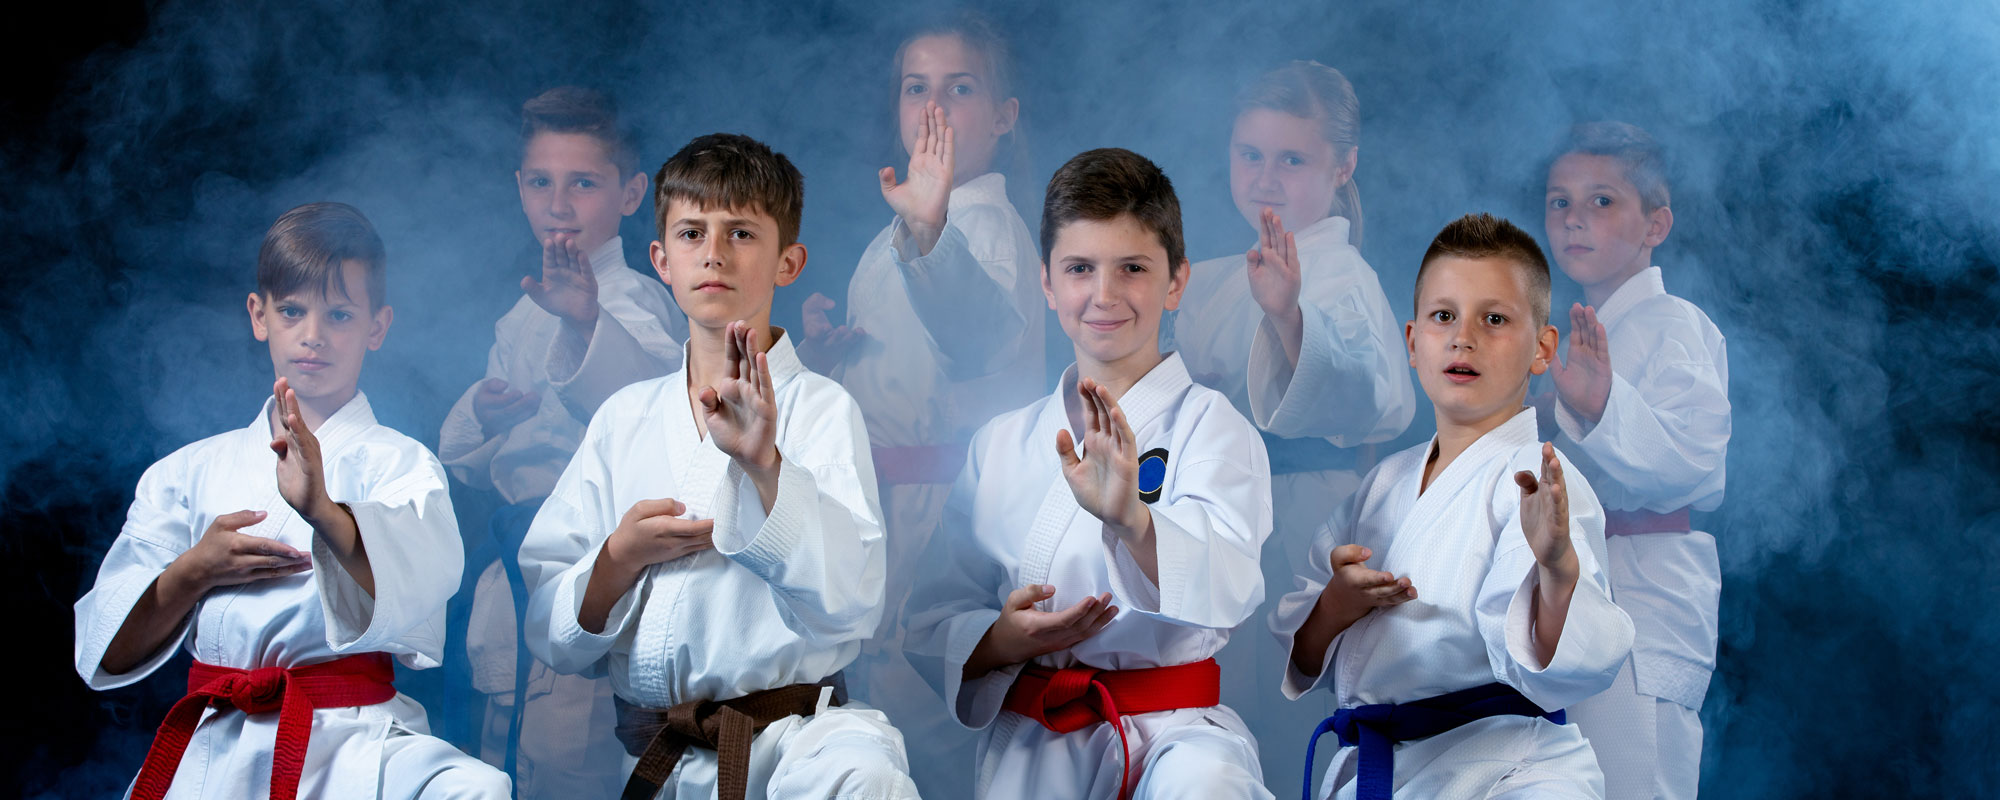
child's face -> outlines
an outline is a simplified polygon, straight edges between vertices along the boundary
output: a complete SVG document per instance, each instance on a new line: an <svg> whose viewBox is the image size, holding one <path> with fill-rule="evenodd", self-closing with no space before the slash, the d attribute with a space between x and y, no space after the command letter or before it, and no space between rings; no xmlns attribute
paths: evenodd
<svg viewBox="0 0 2000 800"><path fill-rule="evenodd" d="M962 182L991 170L999 138L1012 131L1018 114L1018 99L995 96L985 57L954 34L916 38L904 48L898 108L900 138L907 154L913 150L926 102L935 101L944 111L953 131L955 180Z"/></svg>
<svg viewBox="0 0 2000 800"><path fill-rule="evenodd" d="M628 180L620 182L618 169L609 159L604 142L590 134L543 132L533 137L525 149L522 164L516 175L522 206L538 243L553 238L573 238L586 255L617 234L621 219L639 209L649 179L642 173L636 173Z"/></svg>
<svg viewBox="0 0 2000 800"><path fill-rule="evenodd" d="M1573 153L1559 158L1551 167L1547 183L1545 228L1550 247L1560 271L1586 287L1621 281L1651 265L1651 250L1664 241L1672 223L1671 211L1665 206L1646 213L1636 187L1627 179L1623 165L1615 157Z"/></svg>
<svg viewBox="0 0 2000 800"><path fill-rule="evenodd" d="M1557 332L1551 325L1536 326L1529 296L1529 282L1518 265L1502 258L1466 259L1440 256L1424 275L1417 303L1417 319L1406 324L1406 341L1419 382L1435 407L1441 425L1448 422L1470 426L1502 422L1521 408L1531 375L1542 374L1555 351Z"/></svg>
<svg viewBox="0 0 2000 800"><path fill-rule="evenodd" d="M286 378L302 402L310 404L328 400L343 402L355 392L366 352L380 349L392 320L392 309L386 305L371 311L367 287L367 267L362 261L349 259L341 265L346 291L329 285L324 292L304 291L281 297L269 297L253 292L248 296L247 306L255 339L268 343L276 377Z"/></svg>
<svg viewBox="0 0 2000 800"><path fill-rule="evenodd" d="M1166 252L1157 235L1132 215L1123 214L1110 220L1079 219L1063 224L1051 244L1051 260L1043 274L1043 289L1049 305L1076 348L1079 360L1087 358L1101 364L1117 363L1134 356L1153 357L1158 356L1158 330L1164 310L1177 309L1190 272L1185 260L1171 276Z"/></svg>
<svg viewBox="0 0 2000 800"><path fill-rule="evenodd" d="M1251 228L1259 228L1263 208L1275 209L1287 230L1300 231L1324 219L1331 212L1336 192L1350 179L1356 163L1357 149L1340 155L1322 135L1317 121L1270 109L1253 108L1242 113L1235 122L1229 147L1231 192L1237 208Z"/></svg>
<svg viewBox="0 0 2000 800"><path fill-rule="evenodd" d="M651 243L651 260L661 278L672 288L675 300L693 324L718 331L733 321L767 322L776 287L788 285L798 278L806 261L806 249L802 244L780 245L780 229L774 217L758 209L702 209L684 201L670 200L666 240Z"/></svg>

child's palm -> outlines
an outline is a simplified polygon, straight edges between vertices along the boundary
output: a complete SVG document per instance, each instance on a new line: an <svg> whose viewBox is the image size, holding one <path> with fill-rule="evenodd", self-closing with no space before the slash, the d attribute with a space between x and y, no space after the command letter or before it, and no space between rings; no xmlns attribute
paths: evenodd
<svg viewBox="0 0 2000 800"><path fill-rule="evenodd" d="M1091 380L1085 378L1079 385L1086 427L1081 453L1077 452L1068 429L1058 431L1057 448L1064 476L1079 506L1104 522L1121 525L1134 525L1145 510L1139 498L1136 436L1109 392Z"/></svg>
<svg viewBox="0 0 2000 800"><path fill-rule="evenodd" d="M726 351L727 377L702 391L700 398L705 426L719 450L746 464L764 464L775 455L776 421L775 394L766 356L757 351L757 332L743 322L730 324Z"/></svg>
<svg viewBox="0 0 2000 800"><path fill-rule="evenodd" d="M1551 377L1564 404L1593 423L1600 420L1605 409L1612 384L1612 372L1607 334L1592 308L1578 304L1571 309L1571 332L1566 359L1550 362Z"/></svg>
<svg viewBox="0 0 2000 800"><path fill-rule="evenodd" d="M1544 443L1540 476L1524 470L1515 474L1516 484L1521 488L1520 519L1523 533L1539 564L1549 567L1561 565L1571 553L1569 533L1569 509L1562 468L1551 443Z"/></svg>
<svg viewBox="0 0 2000 800"><path fill-rule="evenodd" d="M1288 317L1297 307L1302 284L1302 272L1294 235L1284 229L1283 223L1274 211L1266 208L1262 213L1258 244L1247 253L1247 274L1253 297L1266 314L1275 317Z"/></svg>
<svg viewBox="0 0 2000 800"><path fill-rule="evenodd" d="M912 149L906 180L897 184L894 167L884 167L879 176L883 195L897 215L912 224L930 227L942 227L954 178L954 147L952 130L946 122L943 111L934 104L928 104Z"/></svg>

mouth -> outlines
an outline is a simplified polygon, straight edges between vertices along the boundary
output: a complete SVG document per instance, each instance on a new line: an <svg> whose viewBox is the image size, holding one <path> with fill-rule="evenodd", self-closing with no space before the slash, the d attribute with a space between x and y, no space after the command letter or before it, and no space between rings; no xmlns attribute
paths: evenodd
<svg viewBox="0 0 2000 800"><path fill-rule="evenodd" d="M1573 244L1564 248L1564 253L1570 255L1578 255L1592 252L1594 248L1578 244Z"/></svg>
<svg viewBox="0 0 2000 800"><path fill-rule="evenodd" d="M1129 320L1103 321L1081 320L1082 324L1093 330L1101 332L1108 332L1116 330L1129 322Z"/></svg>
<svg viewBox="0 0 2000 800"><path fill-rule="evenodd" d="M733 288L725 283L718 281L705 281L696 285L692 290L696 292L717 293L733 290Z"/></svg>
<svg viewBox="0 0 2000 800"><path fill-rule="evenodd" d="M303 373L315 373L326 369L332 366L330 362L316 359L294 359L290 362Z"/></svg>
<svg viewBox="0 0 2000 800"><path fill-rule="evenodd" d="M1479 372L1470 365L1464 362L1454 362L1446 367L1443 371L1448 380L1458 384L1467 384L1473 382L1480 376Z"/></svg>

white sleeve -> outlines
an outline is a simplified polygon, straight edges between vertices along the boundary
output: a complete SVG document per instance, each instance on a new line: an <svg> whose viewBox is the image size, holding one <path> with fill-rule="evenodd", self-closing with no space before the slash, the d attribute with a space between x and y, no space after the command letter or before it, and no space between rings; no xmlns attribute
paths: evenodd
<svg viewBox="0 0 2000 800"><path fill-rule="evenodd" d="M682 347L669 330L670 313L651 296L628 296L647 291L652 286L633 275L629 285L621 274L620 280L600 284L600 312L589 343L585 343L566 325L559 325L546 356L546 369L552 389L575 419L589 420L606 398L628 384L665 375L677 370L682 359Z"/></svg>
<svg viewBox="0 0 2000 800"><path fill-rule="evenodd" d="M947 713L959 724L976 730L990 725L1001 711L1007 694L1025 664L1013 664L966 682L962 671L978 643L1000 616L1000 605L1013 588L1004 569L977 545L972 519L983 444L976 440L953 488L941 524L927 546L906 607L905 653L911 665L945 701Z"/></svg>
<svg viewBox="0 0 2000 800"><path fill-rule="evenodd" d="M1692 505L1708 510L1720 505L1723 488L1721 476L1732 425L1726 382L1726 356L1719 347L1713 359L1703 348L1689 346L1670 335L1660 348L1646 355L1636 383L1615 372L1603 415L1594 426L1579 417L1565 403L1557 402L1555 416L1559 429L1582 449L1609 479L1632 492L1643 492L1649 499L1647 509L1665 512Z"/></svg>
<svg viewBox="0 0 2000 800"><path fill-rule="evenodd" d="M1172 493L1150 506L1154 526L1158 585L1147 578L1122 541L1106 529L1102 536L1113 595L1119 604L1139 614L1191 626L1230 630L1253 615L1265 596L1259 553L1272 528L1271 482L1262 440L1231 406L1219 402L1209 409L1189 442L1203 444L1201 451L1170 455Z"/></svg>
<svg viewBox="0 0 2000 800"><path fill-rule="evenodd" d="M1633 648L1634 628L1628 615L1611 601L1608 580L1595 553L1603 552L1604 516L1593 492L1565 457L1563 463L1570 510L1570 538L1581 570L1553 658L1544 666L1537 659L1533 628L1537 571L1534 555L1526 540L1519 520L1519 492L1510 476L1519 469L1532 469L1539 460L1539 448L1534 448L1534 457L1521 457L1499 476L1492 503L1494 516L1503 520L1491 565L1476 600L1475 613L1495 680L1512 686L1542 708L1553 712L1608 689Z"/></svg>
<svg viewBox="0 0 2000 800"><path fill-rule="evenodd" d="M1263 316L1254 336L1246 376L1251 407L1258 427L1288 438L1326 438L1343 447L1385 441L1400 435L1410 424L1416 404L1401 334L1375 273L1356 256L1353 264L1308 264L1299 303L1304 326L1298 363L1294 368L1268 318Z"/></svg>
<svg viewBox="0 0 2000 800"><path fill-rule="evenodd" d="M900 216L891 225L889 253L901 275L912 304L949 378L960 381L994 372L1016 358L1028 332L1029 317L1015 305L1013 288L1028 260L1016 252L1010 216L1005 209L975 205L952 215L935 246L927 254L909 259L906 254L915 253L915 244Z"/></svg>
<svg viewBox="0 0 2000 800"><path fill-rule="evenodd" d="M579 447L530 526L518 555L524 582L531 592L523 637L532 654L561 674L605 675L603 660L616 642L636 622L650 568L614 604L600 633L583 630L578 617L599 551L626 511L615 507L607 461L607 442L615 436L602 414L592 420Z"/></svg>
<svg viewBox="0 0 2000 800"><path fill-rule="evenodd" d="M767 516L753 482L733 459L714 499L714 543L717 551L766 581L786 627L807 641L826 646L866 638L876 630L882 617L886 568L884 534L867 436L858 405L828 382L828 389L809 410L804 402L790 406L775 501Z"/></svg>
<svg viewBox="0 0 2000 800"><path fill-rule="evenodd" d="M472 407L474 398L484 380L508 377L507 362L513 350L506 334L507 317L503 317L495 326L495 343L489 350L488 363L484 377L466 390L449 412L440 434L438 457L459 481L475 489L494 489L491 472L492 461L508 439L509 431L488 439Z"/></svg>
<svg viewBox="0 0 2000 800"><path fill-rule="evenodd" d="M166 663L191 632L194 613L182 621L177 632L139 666L122 674L105 673L101 662L114 637L124 625L133 607L169 564L191 547L198 533L192 528L193 515L185 488L186 457L183 450L149 467L141 478L123 527L106 555L92 589L76 603L74 656L77 672L93 690L107 690L139 682Z"/></svg>
<svg viewBox="0 0 2000 800"><path fill-rule="evenodd" d="M1316 688L1332 688L1332 669L1339 646L1347 633L1362 623L1357 622L1333 638L1326 649L1319 671L1315 676L1306 676L1294 666L1297 634L1301 630L1332 578L1331 555L1334 549L1344 544L1355 543L1353 531L1363 498L1376 478L1377 472L1371 472L1352 495L1337 508L1331 518L1315 532L1310 556L1294 580L1295 589L1280 598L1269 615L1268 624L1286 655L1280 689L1287 699L1295 700Z"/></svg>
<svg viewBox="0 0 2000 800"><path fill-rule="evenodd" d="M441 665L445 637L443 611L461 583L465 556L443 468L423 446L407 439L398 446L368 444L355 447L342 457L366 460L353 465L352 474L372 476L368 484L352 495L342 490L333 498L347 507L355 521L374 581L373 596L363 590L317 534L312 539L313 571L327 623L327 643L335 651L369 652L383 649L394 641L417 652L402 659L413 669Z"/></svg>

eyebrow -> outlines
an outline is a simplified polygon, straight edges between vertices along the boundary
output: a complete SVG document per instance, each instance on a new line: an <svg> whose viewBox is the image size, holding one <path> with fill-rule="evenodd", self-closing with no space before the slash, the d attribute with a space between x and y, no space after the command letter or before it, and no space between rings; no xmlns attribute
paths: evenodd
<svg viewBox="0 0 2000 800"><path fill-rule="evenodd" d="M722 225L730 227L738 227L761 228L761 223L757 220L750 218L727 218L720 221ZM671 224L675 226L703 227L707 220L691 217L682 217Z"/></svg>
<svg viewBox="0 0 2000 800"><path fill-rule="evenodd" d="M947 81L960 78L977 79L978 75L974 73L966 72L959 72L946 75L942 78ZM916 73L909 73L903 76L904 81L913 79L924 80L927 76Z"/></svg>

